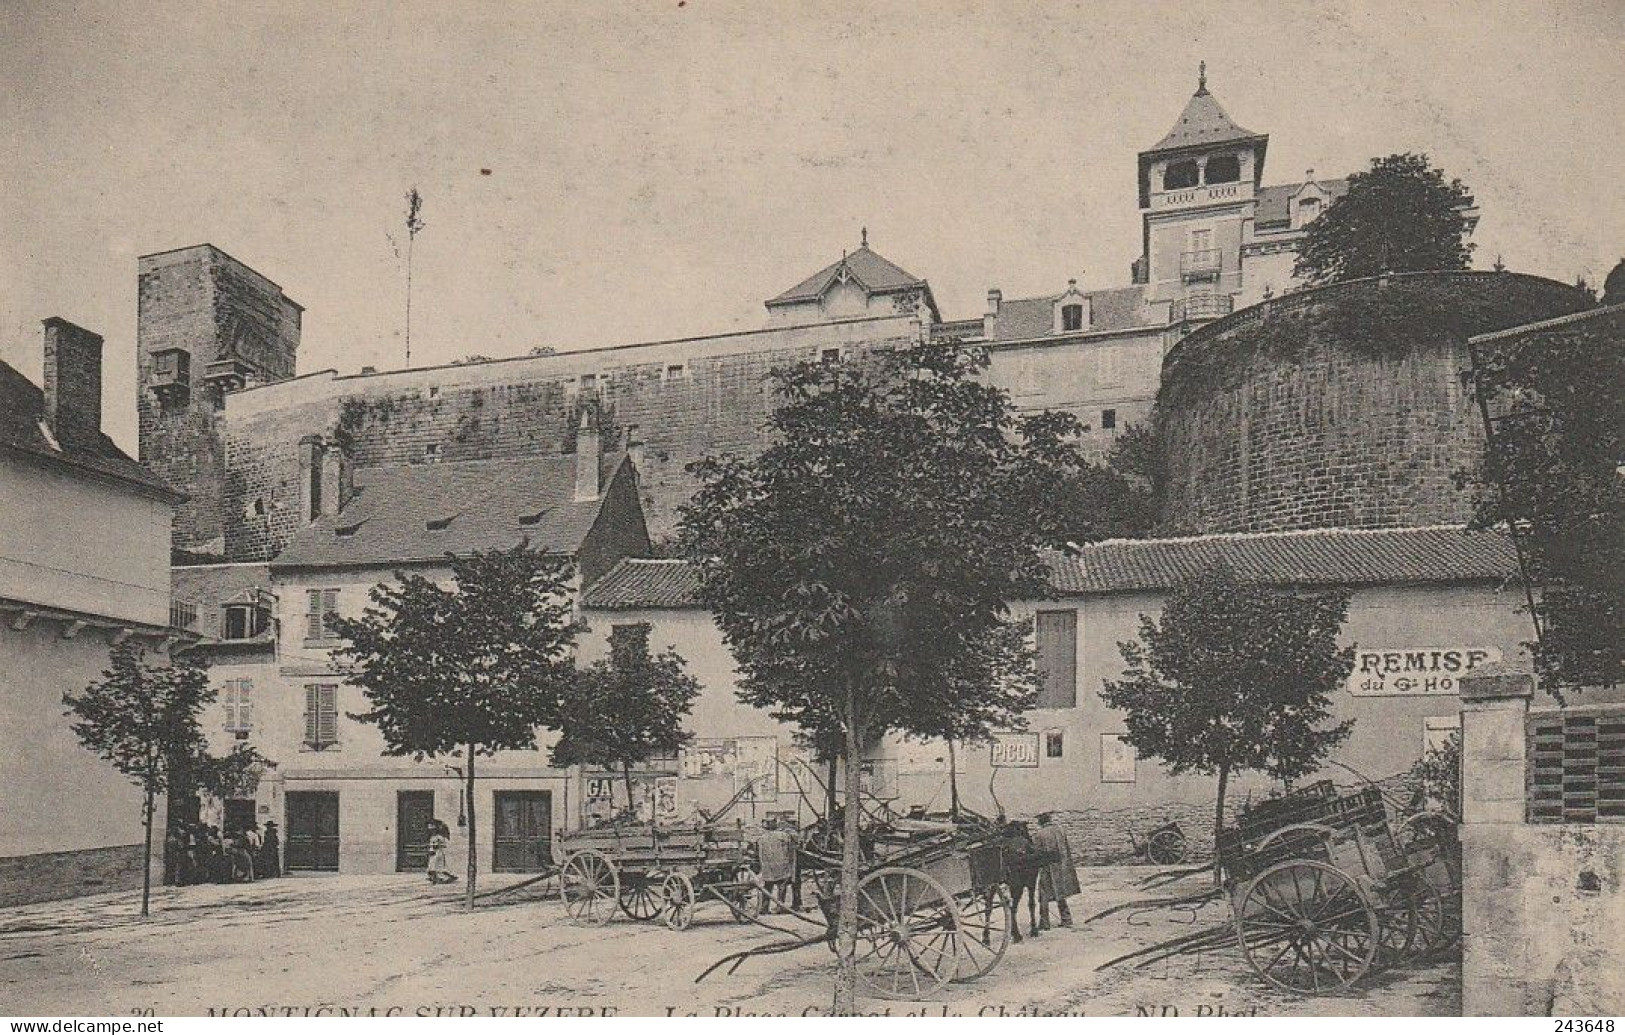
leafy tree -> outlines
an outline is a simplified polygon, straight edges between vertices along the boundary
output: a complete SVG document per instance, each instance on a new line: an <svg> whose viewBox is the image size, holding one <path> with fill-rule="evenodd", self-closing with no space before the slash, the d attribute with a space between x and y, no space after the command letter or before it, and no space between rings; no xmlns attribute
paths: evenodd
<svg viewBox="0 0 1625 1035"><path fill-rule="evenodd" d="M226 755L199 758L191 773L196 787L219 798L244 797L251 795L265 769L276 767L276 763L263 755L253 745L238 743Z"/></svg>
<svg viewBox="0 0 1625 1035"><path fill-rule="evenodd" d="M1233 571L1221 566L1190 579L1169 595L1160 622L1142 615L1139 641L1118 644L1127 667L1122 680L1107 681L1100 695L1108 705L1125 713L1126 741L1143 756L1159 758L1170 773L1217 774L1218 792L1214 823L1215 841L1223 829L1225 799L1230 775L1256 770L1288 782L1318 770L1326 754L1351 734L1352 719L1328 727L1330 696L1353 669L1353 649L1336 645L1350 603L1346 591L1301 597L1239 580Z"/></svg>
<svg viewBox="0 0 1625 1035"><path fill-rule="evenodd" d="M348 680L366 691L372 710L351 717L377 725L388 754L422 759L441 756L463 757L467 800L475 802L476 756L536 747L536 728L558 726L563 700L576 674L570 652L581 625L575 620L570 594L573 566L569 559L541 553L523 543L515 548L448 557L451 586L446 588L420 575L397 572L394 583L380 584L370 592L371 604L360 618L331 617L335 629L347 642L334 652L346 667ZM476 809L469 809L466 906L473 909L477 876Z"/></svg>
<svg viewBox="0 0 1625 1035"><path fill-rule="evenodd" d="M1016 724L1031 695L1027 677L1008 671L1011 620L1005 602L1040 597L1049 585L1041 548L1063 543L1077 524L1065 511L1060 486L1085 465L1076 447L1077 423L1065 414L1018 415L1006 394L979 379L988 362L984 351L924 344L852 363L799 363L770 375L780 404L769 420L774 444L754 458L716 457L691 466L702 486L681 519L689 549L701 571L700 598L712 611L741 670L740 698L819 739L838 729L845 772L845 824L838 937L837 1012L855 1009L855 928L861 757L866 748L889 731L926 736L983 734L988 724Z"/></svg>
<svg viewBox="0 0 1625 1035"><path fill-rule="evenodd" d="M1373 159L1369 170L1351 175L1348 194L1336 199L1320 217L1310 223L1297 252L1293 274L1315 286L1393 272L1467 269L1474 245L1466 242L1467 224L1461 210L1472 206L1472 195L1459 178L1446 181L1442 172L1431 165L1426 155L1407 153Z"/></svg>
<svg viewBox="0 0 1625 1035"><path fill-rule="evenodd" d="M1437 804L1451 821L1458 821L1462 813L1461 780L1461 733L1459 729L1453 731L1440 746L1429 749L1412 767L1410 777L1417 790L1420 803L1431 802Z"/></svg>
<svg viewBox="0 0 1625 1035"><path fill-rule="evenodd" d="M175 773L197 765L206 755L206 743L199 721L200 711L216 698L218 689L210 686L205 666L189 658L170 657L168 664L148 665L142 648L129 641L112 647L109 668L78 695L64 694L63 701L79 742L115 767L144 791L143 820L145 832L141 916L150 915L152 832L156 796L168 788Z"/></svg>
<svg viewBox="0 0 1625 1035"><path fill-rule="evenodd" d="M552 750L552 764L561 767L580 764L620 770L624 779L629 812L635 810L631 778L632 766L657 755L671 755L693 738L681 726L701 690L698 681L686 673L684 661L672 648L652 656L649 649L650 624L615 625L610 635L610 655L586 669L565 697L560 738Z"/></svg>
<svg viewBox="0 0 1625 1035"><path fill-rule="evenodd" d="M1625 303L1625 259L1621 259L1612 269L1607 276L1604 283L1604 293L1602 301L1605 305L1616 305Z"/></svg>
<svg viewBox="0 0 1625 1035"><path fill-rule="evenodd" d="M1477 470L1461 476L1475 484L1475 525L1515 525L1530 581L1540 589L1533 606L1540 634L1529 647L1542 685L1561 700L1565 689L1615 686L1625 682L1625 475L1620 474L1625 445L1625 354L1619 346L1625 315L1602 313L1592 318L1474 346L1471 381L1492 419L1484 460Z"/></svg>

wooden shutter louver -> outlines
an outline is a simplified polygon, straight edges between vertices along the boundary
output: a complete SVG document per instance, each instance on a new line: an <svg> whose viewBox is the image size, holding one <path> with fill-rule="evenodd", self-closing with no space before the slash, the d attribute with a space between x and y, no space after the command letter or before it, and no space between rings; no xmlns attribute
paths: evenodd
<svg viewBox="0 0 1625 1035"><path fill-rule="evenodd" d="M320 695L317 733L322 747L337 743L336 728L336 695L337 687L333 685L324 685L319 688Z"/></svg>
<svg viewBox="0 0 1625 1035"><path fill-rule="evenodd" d="M304 718L305 722L304 743L310 747L319 747L318 736L320 701L320 687L309 683L305 688L306 694Z"/></svg>
<svg viewBox="0 0 1625 1035"><path fill-rule="evenodd" d="M1530 714L1527 723L1527 821L1534 824L1560 824L1625 823L1625 708L1578 708L1557 712Z"/></svg>

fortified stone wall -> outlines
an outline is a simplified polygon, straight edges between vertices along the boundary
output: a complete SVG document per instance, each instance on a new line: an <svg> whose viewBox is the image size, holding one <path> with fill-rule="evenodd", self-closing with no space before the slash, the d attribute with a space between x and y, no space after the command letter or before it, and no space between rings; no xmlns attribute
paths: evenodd
<svg viewBox="0 0 1625 1035"><path fill-rule="evenodd" d="M1471 513L1470 495L1456 488L1452 476L1476 463L1482 439L1481 417L1460 376L1467 365L1467 336L1575 312L1589 304L1582 292L1550 280L1507 273L1425 273L1376 278L1293 294L1243 310L1189 334L1165 357L1158 405L1168 466L1165 523L1176 534L1283 530L1322 527L1387 527L1465 522Z"/></svg>
<svg viewBox="0 0 1625 1035"><path fill-rule="evenodd" d="M772 404L768 371L787 362L902 347L918 339L918 325L905 318L824 325L479 364L347 377L318 374L232 396L223 415L225 545L230 560L265 560L275 555L301 523L298 440L313 434L341 444L355 467L572 453L582 406L591 401L600 408L606 450L629 448L637 469L651 536L658 540L674 532L678 508L687 503L697 485L685 466L706 456L757 451L766 444L764 425Z"/></svg>

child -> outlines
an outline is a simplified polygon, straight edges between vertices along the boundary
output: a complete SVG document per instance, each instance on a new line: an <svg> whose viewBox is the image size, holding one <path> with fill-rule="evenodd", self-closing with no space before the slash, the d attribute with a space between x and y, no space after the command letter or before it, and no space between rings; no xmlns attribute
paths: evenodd
<svg viewBox="0 0 1625 1035"><path fill-rule="evenodd" d="M428 824L430 836L429 841L429 855L427 869L428 880L433 884L452 883L456 881L456 876L449 871L446 853L450 838L450 828L443 822L437 819L430 819Z"/></svg>

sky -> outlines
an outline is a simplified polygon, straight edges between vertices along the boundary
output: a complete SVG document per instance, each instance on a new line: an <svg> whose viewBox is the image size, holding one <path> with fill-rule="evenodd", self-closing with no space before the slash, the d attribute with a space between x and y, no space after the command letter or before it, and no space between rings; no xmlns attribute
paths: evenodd
<svg viewBox="0 0 1625 1035"><path fill-rule="evenodd" d="M1344 175L1389 152L1421 151L1474 190L1481 210L1476 263L1598 284L1625 250L1625 173L1618 141L1625 2L1157 3L913 3L810 0L367 4L298 0L256 5L0 0L0 359L40 380L40 319L57 314L105 335L106 429L133 453L137 256L209 241L271 278L305 308L299 372L403 366L405 193L415 186L424 198L413 268L413 364L709 334L762 326L762 302L856 247L863 226L875 250L929 282L946 319L980 316L991 286L1010 297L1124 285L1139 244L1135 155L1170 129L1207 61L1209 88L1241 126L1270 135L1266 183Z"/></svg>

